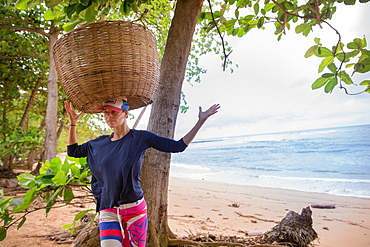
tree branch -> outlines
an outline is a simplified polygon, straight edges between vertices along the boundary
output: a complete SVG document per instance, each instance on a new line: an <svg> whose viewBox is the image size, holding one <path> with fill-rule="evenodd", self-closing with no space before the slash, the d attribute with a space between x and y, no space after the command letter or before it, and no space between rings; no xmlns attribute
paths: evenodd
<svg viewBox="0 0 370 247"><path fill-rule="evenodd" d="M338 79L338 74L342 69L342 67L344 63L346 58L346 54L343 50L343 47L341 41L341 35L338 30L331 25L331 24L326 21L321 21L323 22L329 26L329 27L335 31L338 36L338 41L336 47L336 51L338 46L342 46L343 55L343 59L341 62L339 67L336 72L335 77L337 77ZM342 80L339 78L339 88L344 90L346 95L358 95L363 93L366 91L362 91L357 93L348 93L348 92L347 88L342 85Z"/></svg>
<svg viewBox="0 0 370 247"><path fill-rule="evenodd" d="M16 26L6 25L0 24L0 28L6 29L10 29L18 31L24 31L36 33L40 34L47 37L50 37L51 34L45 32L41 30L35 29L24 27L20 27Z"/></svg>
<svg viewBox="0 0 370 247"><path fill-rule="evenodd" d="M271 1L277 6L284 12L285 16L283 25L282 25L284 29L284 33L285 33L286 19L287 15L297 17L303 19L316 19L317 23L321 29L322 27L321 23L326 23L331 29L335 31L338 36L338 41L336 47L337 50L337 47L341 46L341 36L338 30L334 28L331 24L324 20L320 20L320 10L318 5L319 3L317 0L313 3L315 4L315 8L314 12L316 13L316 17L310 16L302 16L290 13L279 3L275 0ZM342 85L342 81L340 78L339 83L339 88L344 90L347 95L359 95L366 91L364 91L357 93L352 94L348 93L348 90ZM344 57L340 64L339 68L337 70L335 75L338 79L338 74L342 69L342 67L346 58L346 54L342 49L344 56Z"/></svg>
<svg viewBox="0 0 370 247"><path fill-rule="evenodd" d="M217 29L217 31L221 39L223 50L224 58L223 67L223 71L225 71L226 66L228 57L231 53L232 51L229 52L229 54L226 54L226 51L224 39L222 35L220 30L219 29L215 20L211 4L211 2L212 1L208 0L210 10L213 22L214 22L215 26Z"/></svg>
<svg viewBox="0 0 370 247"><path fill-rule="evenodd" d="M320 14L320 10L318 4L319 6L319 2L317 0L313 3L315 3L315 5L316 19L318 23L318 24L320 27L321 28L322 28L321 23Z"/></svg>

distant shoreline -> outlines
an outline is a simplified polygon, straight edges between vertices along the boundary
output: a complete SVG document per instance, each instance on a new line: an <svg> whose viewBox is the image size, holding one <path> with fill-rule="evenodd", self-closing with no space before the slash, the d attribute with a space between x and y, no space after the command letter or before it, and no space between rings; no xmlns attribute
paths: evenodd
<svg viewBox="0 0 370 247"><path fill-rule="evenodd" d="M255 185L241 184L229 182L219 181L213 181L204 179L200 179L188 178L184 177L172 176L170 174L170 178L177 179L181 179L193 181L202 181L212 183L229 184L227 185L237 186L256 187L260 188L258 187L269 189L285 190L289 190L299 192L307 193L324 194L332 196L348 197L352 198L369 199L370 199L370 196L360 196L347 194L343 195L342 194L338 194L323 192L306 191L302 190L285 188L268 186L264 185Z"/></svg>

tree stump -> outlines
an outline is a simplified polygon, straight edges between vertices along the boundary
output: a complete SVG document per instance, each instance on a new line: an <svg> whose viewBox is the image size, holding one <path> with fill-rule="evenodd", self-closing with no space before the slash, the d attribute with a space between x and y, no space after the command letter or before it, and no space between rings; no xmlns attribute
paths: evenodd
<svg viewBox="0 0 370 247"><path fill-rule="evenodd" d="M293 246L298 247L304 247L309 245L313 241L319 237L315 231L312 226L313 221L312 218L312 212L309 206L305 208L303 208L301 214L299 214L293 211L289 211L280 223L274 227L269 231L263 234L262 238L266 241L270 243L276 242L281 243L289 243Z"/></svg>

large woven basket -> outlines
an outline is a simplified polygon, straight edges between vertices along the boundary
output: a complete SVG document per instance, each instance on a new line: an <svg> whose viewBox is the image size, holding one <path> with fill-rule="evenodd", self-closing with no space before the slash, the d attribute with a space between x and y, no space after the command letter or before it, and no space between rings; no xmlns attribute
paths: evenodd
<svg viewBox="0 0 370 247"><path fill-rule="evenodd" d="M159 67L158 56L155 37L149 30L139 24L121 21L104 21L85 25L66 34L57 40L53 48L54 58L59 79L63 88L69 99L73 104L76 109L88 113L95 113L100 111L95 110L101 106L104 100L112 98L126 98L132 110L148 105L153 101L159 80Z"/></svg>

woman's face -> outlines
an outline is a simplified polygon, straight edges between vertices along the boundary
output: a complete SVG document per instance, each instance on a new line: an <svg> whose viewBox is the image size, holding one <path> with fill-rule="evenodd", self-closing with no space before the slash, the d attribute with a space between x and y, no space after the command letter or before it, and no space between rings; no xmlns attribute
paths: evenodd
<svg viewBox="0 0 370 247"><path fill-rule="evenodd" d="M103 111L104 117L107 123L110 128L116 128L126 124L126 120L128 115L128 112L126 111L119 111L119 112L108 109L104 109Z"/></svg>

